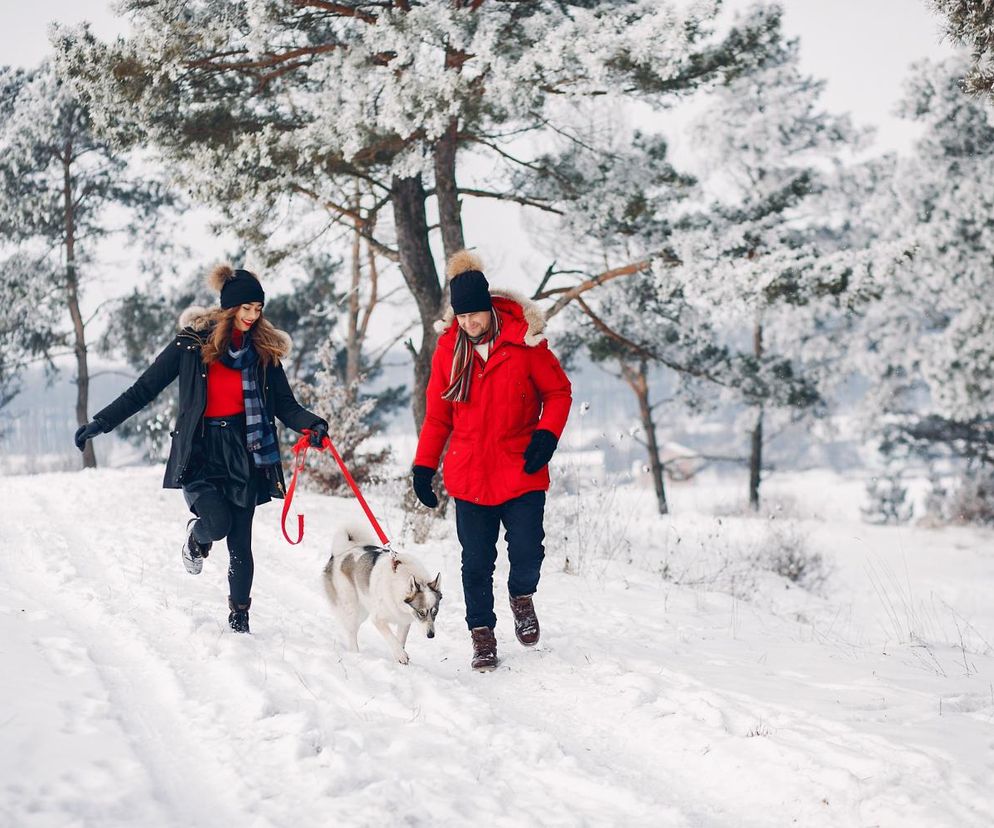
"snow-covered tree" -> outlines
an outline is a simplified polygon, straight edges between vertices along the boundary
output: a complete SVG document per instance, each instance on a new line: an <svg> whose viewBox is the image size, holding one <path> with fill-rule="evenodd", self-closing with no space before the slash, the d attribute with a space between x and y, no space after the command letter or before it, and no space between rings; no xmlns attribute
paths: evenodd
<svg viewBox="0 0 994 828"><path fill-rule="evenodd" d="M319 352L320 366L312 383L298 385L298 395L302 403L327 419L332 442L355 481L360 484L382 480L382 470L391 453L389 445L376 450L360 452L360 446L377 432L375 413L378 401L375 397L363 395L359 387L362 377L350 386L343 382L338 354L333 346L326 344ZM325 462L310 466L309 474L326 491L338 494L349 493L349 487L337 464L329 454Z"/></svg>
<svg viewBox="0 0 994 828"><path fill-rule="evenodd" d="M872 207L887 220L876 218L885 231L908 250L898 277L885 283L881 299L869 307L863 329L866 343L859 367L873 380L873 403L884 416L877 422L884 427L887 451L908 445L930 458L944 452L977 464L994 465L994 280L994 131L989 106L958 88L965 63L956 58L940 64L925 61L914 67L899 111L925 128L911 155L894 160L891 186Z"/></svg>
<svg viewBox="0 0 994 828"><path fill-rule="evenodd" d="M866 522L881 524L903 524L909 522L914 514L914 505L908 498L908 490L903 481L901 471L891 470L881 476L872 477L865 488L869 503L859 508Z"/></svg>
<svg viewBox="0 0 994 828"><path fill-rule="evenodd" d="M44 267L36 271L37 262L23 253L15 253L0 263L0 271L4 275L0 279L0 418L4 409L20 391L21 374L32 360L47 356L62 343L57 333L58 325L50 295L55 288L47 279L38 277L38 272L45 273ZM3 433L3 420L0 419L0 433Z"/></svg>
<svg viewBox="0 0 994 828"><path fill-rule="evenodd" d="M64 69L91 102L103 131L123 144L148 143L167 153L194 194L224 208L238 223L274 228L290 200L306 200L328 220L359 229L382 256L397 263L417 305L423 337L415 356L414 409L418 424L423 416L423 395L436 336L431 327L447 301L431 249L428 203L431 198L445 255L465 245L461 214L461 197L498 198L550 210L556 206L523 198L506 184L469 186L457 174L459 153L471 150L505 164L530 166L506 150L524 135L551 135L572 101L622 96L662 103L679 93L750 68L765 49L766 19L780 11L760 9L744 24L715 35L718 4L639 0L514 3L450 0L386 3L287 0L283 2L126 0L117 6L130 21L132 34L110 45L98 44L86 30L63 31L57 39ZM357 178L367 187L360 205L351 200Z"/></svg>
<svg viewBox="0 0 994 828"><path fill-rule="evenodd" d="M633 392L637 403L643 444L660 514L670 511L665 494L664 467L657 428L658 413L665 400L652 398L649 369L662 366L673 372L680 382L675 396L685 410L692 409L704 399L705 389L713 383L735 383L734 355L728 348L716 345L717 335L706 319L686 302L681 284L673 283L665 290L661 281L643 277L617 281L598 291L596 304L579 297L569 313L569 332L562 343L570 350L583 346L594 362L616 366L616 374Z"/></svg>
<svg viewBox="0 0 994 828"><path fill-rule="evenodd" d="M0 67L0 240L16 252L6 263L4 279L16 284L35 280L52 288L42 293L47 311L57 301L72 322L68 339L75 355L77 392L76 417L78 424L87 422L89 375L83 293L88 276L92 275L95 249L100 239L113 232L123 210L133 223L149 231L161 206L169 200L168 194L156 183L130 169L126 159L94 134L88 109L47 62L34 71ZM84 466L96 466L92 443L88 443L84 455Z"/></svg>
<svg viewBox="0 0 994 828"><path fill-rule="evenodd" d="M574 301L573 328L585 339L595 360L614 359L639 400L660 509L666 509L660 462L652 449L654 427L645 367L652 363L674 369L682 381L679 397L694 406L716 390L725 401L750 412L750 501L758 506L762 452L771 416L786 422L823 405L821 390L838 350L837 328L847 323L839 307L863 301L872 273L872 256L843 249L855 237L847 220L852 207L835 189L838 168L861 137L846 120L819 111L818 100L823 86L799 72L797 42L785 42L778 17L769 21L764 58L758 66L701 95L705 106L692 135L703 160L703 190L670 166L662 138L636 134L623 151L610 158L589 149L589 140L545 162L544 187L570 189L579 194L561 223L571 240L595 239L601 250L619 249L654 272L654 278L617 281L599 291L595 302ZM608 281L613 271L594 274L592 282Z"/></svg>
<svg viewBox="0 0 994 828"><path fill-rule="evenodd" d="M954 41L968 47L972 53L973 63L972 67L964 67L963 84L966 91L973 94L986 96L990 100L994 95L994 5L983 0L930 0L931 6L944 17L946 34Z"/></svg>
<svg viewBox="0 0 994 828"><path fill-rule="evenodd" d="M834 327L846 305L859 301L872 275L872 257L847 249L846 216L832 212L829 192L838 171L863 139L847 118L826 113L819 104L824 84L800 72L798 42L782 40L777 51L763 66L710 93L706 107L691 131L704 163L702 184L715 201L696 226L673 236L672 244L683 264L677 270L692 306L709 310L712 323L726 330L726 342L738 351L739 382L722 387L727 401L751 408L749 502L758 509L764 445L772 431L823 403L822 380L832 376L839 340Z"/></svg>

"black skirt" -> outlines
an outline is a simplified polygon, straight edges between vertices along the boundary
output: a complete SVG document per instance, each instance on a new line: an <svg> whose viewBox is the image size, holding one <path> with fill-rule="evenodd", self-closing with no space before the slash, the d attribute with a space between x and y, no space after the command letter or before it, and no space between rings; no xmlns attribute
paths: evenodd
<svg viewBox="0 0 994 828"><path fill-rule="evenodd" d="M202 428L193 443L182 486L185 499L191 510L196 514L196 501L206 492L216 492L228 501L242 508L270 501L268 481L265 470L256 467L247 449L244 414L227 417L204 418Z"/></svg>

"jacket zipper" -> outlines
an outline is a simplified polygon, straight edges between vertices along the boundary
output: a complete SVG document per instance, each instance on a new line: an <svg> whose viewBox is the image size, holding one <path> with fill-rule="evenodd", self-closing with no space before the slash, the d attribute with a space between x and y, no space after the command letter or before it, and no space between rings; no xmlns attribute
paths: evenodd
<svg viewBox="0 0 994 828"><path fill-rule="evenodd" d="M202 439L205 435L205 425L203 415L206 408L206 374L204 371L202 360L198 361L198 369L201 373L201 377L204 381L205 390L204 395L204 405L199 416L201 426L200 433ZM180 469L176 477L177 481L181 482L184 474L189 463L189 452L186 458L184 458L183 465ZM198 355L199 357L199 348Z"/></svg>

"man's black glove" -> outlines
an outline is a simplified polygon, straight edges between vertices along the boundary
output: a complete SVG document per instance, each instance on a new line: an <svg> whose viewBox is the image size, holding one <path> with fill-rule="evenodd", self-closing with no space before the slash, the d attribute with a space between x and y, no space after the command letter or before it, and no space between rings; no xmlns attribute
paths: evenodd
<svg viewBox="0 0 994 828"><path fill-rule="evenodd" d="M422 504L429 508L433 508L437 507L439 502L437 497L432 488L432 481L435 474L435 470L424 466L415 465L412 469L413 479L413 488L417 497Z"/></svg>
<svg viewBox="0 0 994 828"><path fill-rule="evenodd" d="M524 470L526 474L534 474L547 465L557 447L558 439L552 432L544 429L538 429L533 433L529 444L524 453Z"/></svg>
<svg viewBox="0 0 994 828"><path fill-rule="evenodd" d="M82 426L79 427L75 433L74 440L76 447L82 452L84 451L86 442L95 436L106 432L106 423L96 417L95 419Z"/></svg>
<svg viewBox="0 0 994 828"><path fill-rule="evenodd" d="M328 434L328 426L323 422L317 422L310 427L309 445L314 448L321 448L325 439Z"/></svg>

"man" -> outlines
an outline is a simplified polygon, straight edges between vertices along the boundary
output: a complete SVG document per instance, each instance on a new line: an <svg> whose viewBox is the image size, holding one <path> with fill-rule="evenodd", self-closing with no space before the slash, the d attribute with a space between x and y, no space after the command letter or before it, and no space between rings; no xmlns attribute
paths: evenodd
<svg viewBox="0 0 994 828"><path fill-rule="evenodd" d="M544 338L545 316L533 302L507 291L491 291L478 257L461 250L449 259L451 309L436 327L440 332L426 393L426 413L412 470L414 491L423 504L433 509L439 503L431 484L447 440L449 444L443 471L445 485L456 504L457 533L462 547L462 576L466 605L466 621L473 641L473 669L490 671L497 666L493 582L499 526L504 524L510 567L508 588L517 639L527 647L537 643L540 631L533 601L544 556L543 513L550 478L547 465L556 448L571 406L571 384Z"/></svg>

